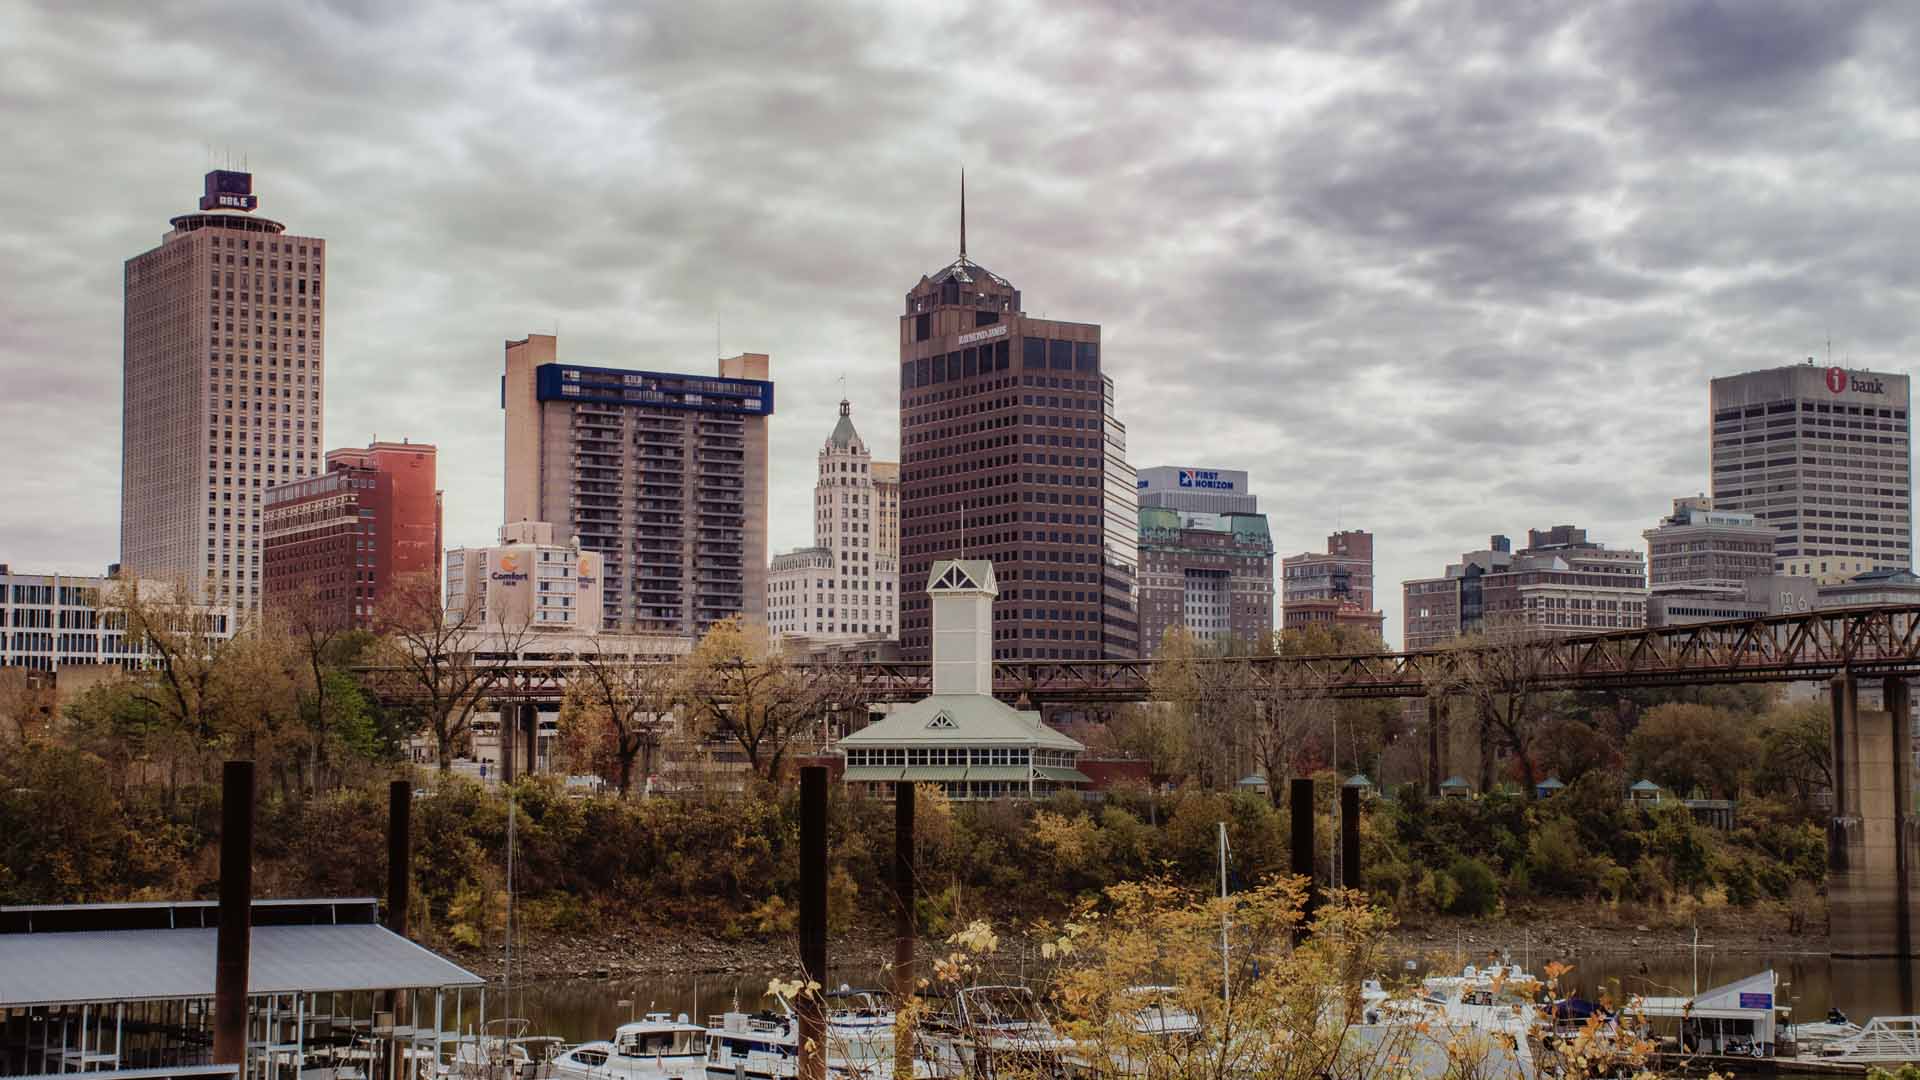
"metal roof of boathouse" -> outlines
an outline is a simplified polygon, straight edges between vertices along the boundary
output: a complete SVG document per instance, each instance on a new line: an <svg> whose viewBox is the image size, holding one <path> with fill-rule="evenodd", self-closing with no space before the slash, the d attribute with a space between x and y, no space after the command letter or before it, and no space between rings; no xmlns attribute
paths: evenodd
<svg viewBox="0 0 1920 1080"><path fill-rule="evenodd" d="M209 901L192 902L0 907L0 1008L92 1002L210 998L214 992L218 905ZM248 994L435 988L484 985L477 976L378 924L378 902L358 897L350 900L257 900L253 903Z"/></svg>

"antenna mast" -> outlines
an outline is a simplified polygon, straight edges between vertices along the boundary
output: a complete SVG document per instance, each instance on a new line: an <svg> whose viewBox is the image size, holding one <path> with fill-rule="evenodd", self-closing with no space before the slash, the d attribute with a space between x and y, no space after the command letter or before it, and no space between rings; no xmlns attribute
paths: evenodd
<svg viewBox="0 0 1920 1080"><path fill-rule="evenodd" d="M959 254L962 261L967 257L966 227L966 210L964 166L961 172L960 199L960 241Z"/></svg>

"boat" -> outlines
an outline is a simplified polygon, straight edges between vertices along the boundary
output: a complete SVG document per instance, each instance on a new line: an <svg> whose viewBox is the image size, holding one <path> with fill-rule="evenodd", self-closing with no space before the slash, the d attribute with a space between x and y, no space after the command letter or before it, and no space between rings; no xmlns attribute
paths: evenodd
<svg viewBox="0 0 1920 1080"><path fill-rule="evenodd" d="M1852 1022L1840 1009L1832 1008L1823 1021L1792 1024L1788 1030L1788 1041L1792 1042L1800 1054L1821 1054L1826 1046L1859 1034L1863 1030L1860 1024Z"/></svg>
<svg viewBox="0 0 1920 1080"><path fill-rule="evenodd" d="M1387 992L1377 980L1368 980L1361 985L1361 1022L1349 1029L1354 1053L1360 1057L1383 1055L1396 1061L1406 1074L1435 1077L1464 1073L1501 1080L1530 1080L1537 1075L1536 1052L1547 1024L1534 999L1542 984L1517 965L1491 964L1484 967L1465 966L1458 975L1429 976L1421 982L1418 995L1400 996Z"/></svg>
<svg viewBox="0 0 1920 1080"><path fill-rule="evenodd" d="M1025 986L989 985L956 990L945 1009L929 1017L922 1025L921 1038L935 1074L946 1078L963 1076L983 1080L1014 1076L1025 1078L1068 1076L1075 1043L1057 1033L1035 995Z"/></svg>
<svg viewBox="0 0 1920 1080"><path fill-rule="evenodd" d="M611 1039L584 1043L564 1051L554 1061L553 1076L567 1080L699 1080L704 1076L707 1053L707 1030L690 1022L685 1013L675 1017L663 1012L651 1012L641 1019L619 1026Z"/></svg>
<svg viewBox="0 0 1920 1080"><path fill-rule="evenodd" d="M798 1076L799 1019L790 1000L777 996L777 1009L748 1013L737 1009L711 1018L705 1031L705 1076L711 1080L781 1080ZM826 1063L829 1076L849 1080L886 1080L894 1075L896 1011L885 993L873 990L856 990L845 987L826 993ZM914 1076L930 1080L937 1075L932 1064L919 1054L914 1063Z"/></svg>
<svg viewBox="0 0 1920 1080"><path fill-rule="evenodd" d="M460 1040L449 1063L439 1073L445 1080L550 1080L555 1074L555 1060L564 1045L558 1037L530 1035L531 1022L527 1019L506 1018L488 1021L478 1034Z"/></svg>

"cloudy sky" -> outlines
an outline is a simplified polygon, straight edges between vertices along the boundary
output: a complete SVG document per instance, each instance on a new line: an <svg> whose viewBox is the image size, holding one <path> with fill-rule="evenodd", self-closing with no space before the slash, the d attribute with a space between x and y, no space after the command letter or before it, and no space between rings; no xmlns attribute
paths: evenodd
<svg viewBox="0 0 1920 1080"><path fill-rule="evenodd" d="M718 348L770 352L775 376L773 544L809 543L813 453L830 429L843 375L861 432L883 457L897 449L896 322L906 289L956 252L956 175L968 171L971 256L1022 287L1029 313L1101 323L1135 462L1247 468L1285 554L1316 547L1333 527L1373 529L1390 639L1398 640L1400 579L1431 574L1490 534L1572 521L1607 543L1635 545L1673 497L1705 488L1707 378L1813 356L1903 373L1920 344L1920 7L1907 2L1391 3L1358 0L924 4L249 2L0 0L0 195L1 559L16 568L96 572L118 555L121 267L195 202L204 170L245 157L266 215L331 241L326 445L405 436L439 445L450 544L489 540L501 514L502 341L558 328L562 357L589 364L707 371Z"/></svg>

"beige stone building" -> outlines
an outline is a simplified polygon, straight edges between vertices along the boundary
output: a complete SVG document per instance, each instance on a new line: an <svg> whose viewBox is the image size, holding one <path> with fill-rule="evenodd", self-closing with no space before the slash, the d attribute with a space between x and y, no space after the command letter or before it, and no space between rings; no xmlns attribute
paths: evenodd
<svg viewBox="0 0 1920 1080"><path fill-rule="evenodd" d="M815 489L815 545L774 557L768 580L767 619L774 633L805 636L816 639L896 639L898 631L899 495L897 463L875 462L851 420L849 401L841 401L839 420L818 454L818 476Z"/></svg>
<svg viewBox="0 0 1920 1080"><path fill-rule="evenodd" d="M265 488L318 474L322 468L324 346L325 240L287 233L283 224L255 215L250 173L209 172L199 211L174 217L160 244L125 263L123 447L120 566L143 580L183 583L202 599L247 612L258 608L261 592L261 505Z"/></svg>
<svg viewBox="0 0 1920 1080"><path fill-rule="evenodd" d="M506 521L547 521L561 537L578 537L581 549L604 556L604 626L613 629L697 635L722 618L737 614L763 622L766 602L768 491L768 419L774 408L767 355L751 353L719 360L717 377L560 364L553 335L532 335L507 343L503 401L506 417Z"/></svg>

